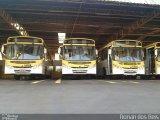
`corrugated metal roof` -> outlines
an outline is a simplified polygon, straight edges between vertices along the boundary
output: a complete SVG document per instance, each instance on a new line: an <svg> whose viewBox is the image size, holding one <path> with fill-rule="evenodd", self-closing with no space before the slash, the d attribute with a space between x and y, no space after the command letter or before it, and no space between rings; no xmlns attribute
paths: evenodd
<svg viewBox="0 0 160 120"><path fill-rule="evenodd" d="M160 0L104 0L107 1L112 1L125 2L134 3L147 4L155 4L160 5Z"/></svg>
<svg viewBox="0 0 160 120"><path fill-rule="evenodd" d="M2 12L3 9L7 13L26 29L29 35L43 38L48 47L53 53L57 51L58 46L59 48L58 37L58 32L66 33L66 38L73 37L90 38L96 40L96 48L99 49L112 40L117 39L138 39L142 41L144 45L154 42L160 41L160 5L152 1L155 5L146 4L138 3L132 3L138 1L124 0L125 2L118 0L71 0L11 0L15 2L12 2L9 0L0 0L0 17L0 35L0 45L5 43L7 37L11 36L15 36L19 34L10 24L10 20L8 16ZM1 18L4 17L5 19Z"/></svg>

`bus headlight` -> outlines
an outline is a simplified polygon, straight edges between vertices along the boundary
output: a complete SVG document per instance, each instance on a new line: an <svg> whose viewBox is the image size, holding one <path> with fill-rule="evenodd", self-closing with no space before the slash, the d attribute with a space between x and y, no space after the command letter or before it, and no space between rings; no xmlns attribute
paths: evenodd
<svg viewBox="0 0 160 120"><path fill-rule="evenodd" d="M122 70L124 69L116 65L113 65L113 69L114 68Z"/></svg>
<svg viewBox="0 0 160 120"><path fill-rule="evenodd" d="M5 64L4 73L5 74L14 74L15 73L14 69L16 69L12 66Z"/></svg>
<svg viewBox="0 0 160 120"><path fill-rule="evenodd" d="M137 74L145 74L145 70L144 66L142 66L137 69Z"/></svg>
<svg viewBox="0 0 160 120"><path fill-rule="evenodd" d="M37 66L33 66L32 69L36 69L42 66L40 65L35 65Z"/></svg>
<svg viewBox="0 0 160 120"><path fill-rule="evenodd" d="M72 68L64 64L62 66L67 69L71 69Z"/></svg>
<svg viewBox="0 0 160 120"><path fill-rule="evenodd" d="M123 74L124 72L123 68L120 67L116 65L113 65L113 74Z"/></svg>
<svg viewBox="0 0 160 120"><path fill-rule="evenodd" d="M73 74L72 68L64 64L62 64L62 74Z"/></svg>
<svg viewBox="0 0 160 120"><path fill-rule="evenodd" d="M14 69L14 67L9 65L5 65L6 68L10 69Z"/></svg>
<svg viewBox="0 0 160 120"><path fill-rule="evenodd" d="M95 64L91 66L90 65L89 69L95 68L96 66L96 64Z"/></svg>
<svg viewBox="0 0 160 120"><path fill-rule="evenodd" d="M144 69L144 66L142 66L137 69L142 70Z"/></svg>

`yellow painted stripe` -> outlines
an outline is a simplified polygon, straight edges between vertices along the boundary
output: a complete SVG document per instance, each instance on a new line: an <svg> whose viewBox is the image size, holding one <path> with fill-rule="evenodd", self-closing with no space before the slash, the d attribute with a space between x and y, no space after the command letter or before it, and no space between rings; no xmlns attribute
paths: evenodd
<svg viewBox="0 0 160 120"><path fill-rule="evenodd" d="M126 81L120 81L123 82L128 82Z"/></svg>
<svg viewBox="0 0 160 120"><path fill-rule="evenodd" d="M113 83L117 83L118 82L110 81L103 81L105 82L115 84Z"/></svg>
<svg viewBox="0 0 160 120"><path fill-rule="evenodd" d="M60 84L61 83L61 79L59 79L55 81L55 84Z"/></svg>
<svg viewBox="0 0 160 120"><path fill-rule="evenodd" d="M130 82L135 84L139 84L139 82L134 81L130 81Z"/></svg>
<svg viewBox="0 0 160 120"><path fill-rule="evenodd" d="M32 82L32 84L41 83L39 82L44 82L46 80L39 80L41 81L36 81Z"/></svg>

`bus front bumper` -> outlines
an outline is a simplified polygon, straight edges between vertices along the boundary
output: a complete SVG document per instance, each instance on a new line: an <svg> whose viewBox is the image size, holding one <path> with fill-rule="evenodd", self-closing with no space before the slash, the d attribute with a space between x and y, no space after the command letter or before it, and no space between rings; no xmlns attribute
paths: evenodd
<svg viewBox="0 0 160 120"><path fill-rule="evenodd" d="M18 68L10 66L5 65L5 69L4 73L7 74L12 74L23 75L36 74L44 74L44 72L42 66L37 66L29 68Z"/></svg>
<svg viewBox="0 0 160 120"><path fill-rule="evenodd" d="M66 67L62 67L62 74L74 74L78 75L79 74L96 74L96 67L86 68L74 68Z"/></svg>
<svg viewBox="0 0 160 120"><path fill-rule="evenodd" d="M130 67L130 69L120 68L114 68L113 70L113 74L117 74L128 75L144 75L145 74L145 70L143 66L142 68L131 69Z"/></svg>

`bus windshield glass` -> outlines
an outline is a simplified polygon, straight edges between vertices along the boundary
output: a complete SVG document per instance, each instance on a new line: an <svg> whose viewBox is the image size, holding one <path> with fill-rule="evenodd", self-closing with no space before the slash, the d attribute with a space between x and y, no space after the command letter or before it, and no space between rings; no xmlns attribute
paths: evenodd
<svg viewBox="0 0 160 120"><path fill-rule="evenodd" d="M42 40L39 38L25 37L13 37L15 38L10 38L9 37L8 42L32 42L35 43L33 42L38 43L42 43Z"/></svg>
<svg viewBox="0 0 160 120"><path fill-rule="evenodd" d="M117 41L113 42L114 44L112 45L117 46L125 46L123 45L128 46L142 46L141 42L133 41Z"/></svg>
<svg viewBox="0 0 160 120"><path fill-rule="evenodd" d="M132 47L127 48L119 47L115 47L115 49L114 47L112 51L113 53L113 60L120 61L127 61L125 62L129 61L127 62L138 61L142 61L143 57L143 53L141 48L130 48Z"/></svg>
<svg viewBox="0 0 160 120"><path fill-rule="evenodd" d="M44 50L43 46L39 45L29 44L11 44L7 46L6 55L8 59L15 60L34 60L41 59L43 58Z"/></svg>
<svg viewBox="0 0 160 120"><path fill-rule="evenodd" d="M96 54L95 50L96 51L94 46L65 46L64 49L64 59L67 60L95 60L96 58Z"/></svg>
<svg viewBox="0 0 160 120"><path fill-rule="evenodd" d="M92 40L78 39L67 39L69 40L65 40L64 43L65 44L92 44L96 43Z"/></svg>

